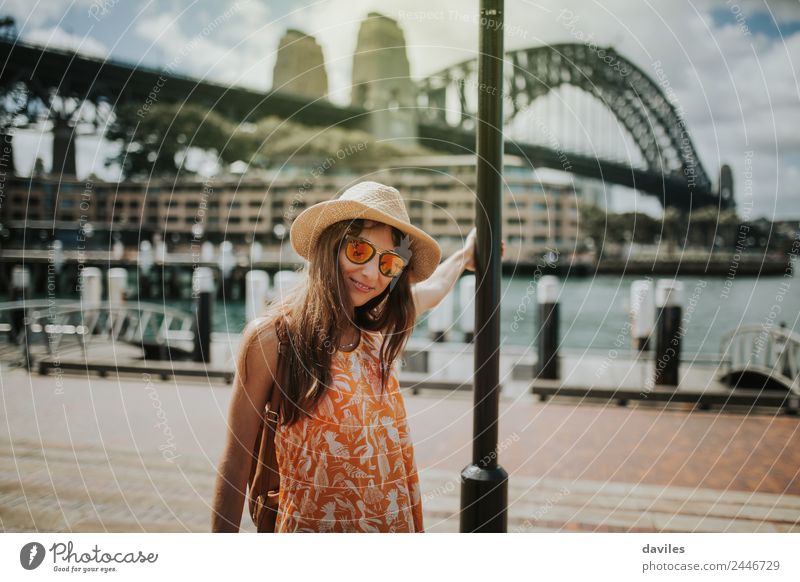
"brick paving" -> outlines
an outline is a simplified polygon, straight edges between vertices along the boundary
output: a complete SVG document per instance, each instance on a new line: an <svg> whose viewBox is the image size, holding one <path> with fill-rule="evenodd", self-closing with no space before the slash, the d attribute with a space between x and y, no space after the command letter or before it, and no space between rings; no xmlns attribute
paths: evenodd
<svg viewBox="0 0 800 582"><path fill-rule="evenodd" d="M548 478L620 482L800 495L800 423L796 417L734 414L709 411L662 409L651 407L620 407L613 405L543 403L524 397L515 401L502 400L499 424L500 462L509 473ZM460 469L470 461L472 427L471 396L442 396L428 392L406 400L418 460L422 466Z"/></svg>
<svg viewBox="0 0 800 582"><path fill-rule="evenodd" d="M501 401L499 461L509 473L509 531L800 531L800 422L796 418L650 408L543 402L524 396ZM42 377L17 370L0 372L0 435L0 530L11 531L208 531L211 496L216 465L221 451L230 387L183 381L162 382L148 378ZM472 422L470 394L426 392L405 398L422 482L427 531L458 531L458 473L469 462ZM243 529L252 529L245 515Z"/></svg>

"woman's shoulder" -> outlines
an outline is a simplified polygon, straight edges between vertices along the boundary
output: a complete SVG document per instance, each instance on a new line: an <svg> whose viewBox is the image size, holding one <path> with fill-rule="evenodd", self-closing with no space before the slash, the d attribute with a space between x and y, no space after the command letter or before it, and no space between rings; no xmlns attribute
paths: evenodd
<svg viewBox="0 0 800 582"><path fill-rule="evenodd" d="M237 362L237 371L244 381L253 370L261 371L265 367L270 370L274 370L277 364L279 341L276 326L276 319L264 316L254 319L247 323L242 333Z"/></svg>
<svg viewBox="0 0 800 582"><path fill-rule="evenodd" d="M264 316L252 320L247 323L242 333L242 344L247 345L254 342L262 343L267 342L273 342L277 341L277 334L275 318Z"/></svg>

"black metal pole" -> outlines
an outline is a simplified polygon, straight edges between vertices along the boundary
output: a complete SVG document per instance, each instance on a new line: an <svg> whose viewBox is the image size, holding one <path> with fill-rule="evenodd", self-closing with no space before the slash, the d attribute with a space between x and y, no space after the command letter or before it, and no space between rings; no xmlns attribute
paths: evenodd
<svg viewBox="0 0 800 582"><path fill-rule="evenodd" d="M474 354L474 414L472 463L463 469L461 476L460 532L503 533L507 531L507 498L508 474L497 462L499 395L500 292L501 278L500 250L501 246L502 176L503 162L502 105L503 83L503 0L481 0L479 32L480 51L478 69L477 180L476 226L477 232L476 273L477 277Z"/></svg>
<svg viewBox="0 0 800 582"><path fill-rule="evenodd" d="M535 377L540 379L559 380L559 375L558 337L559 331L559 306L557 302L539 304L539 329L540 335L538 345L538 359Z"/></svg>
<svg viewBox="0 0 800 582"><path fill-rule="evenodd" d="M21 308L11 310L11 337L16 342L21 344L24 339L24 331L27 326L26 321L26 310L25 303L26 295L30 295L30 268L24 265L15 265L12 270L11 301L20 303Z"/></svg>
<svg viewBox="0 0 800 582"><path fill-rule="evenodd" d="M540 279L537 286L537 299L539 316L538 360L535 374L536 378L552 380L559 380L560 367L558 350L559 342L559 308L558 304L559 284L556 276L548 275Z"/></svg>
<svg viewBox="0 0 800 582"><path fill-rule="evenodd" d="M211 361L211 346L212 310L214 298L214 292L213 273L209 267L198 267L195 271L193 276L194 314L195 318L194 361L207 363Z"/></svg>

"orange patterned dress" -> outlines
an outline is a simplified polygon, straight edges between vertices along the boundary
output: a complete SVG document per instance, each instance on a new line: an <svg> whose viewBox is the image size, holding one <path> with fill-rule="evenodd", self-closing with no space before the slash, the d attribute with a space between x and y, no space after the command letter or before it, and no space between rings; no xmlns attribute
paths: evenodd
<svg viewBox="0 0 800 582"><path fill-rule="evenodd" d="M332 384L320 401L318 408L310 417L304 417L289 427L280 425L276 434L276 449L281 481L276 532L422 532L423 528L420 488L406 417L405 407L397 379L397 361L391 372L387 388L381 397L379 356L381 333L362 331L360 344L351 352L337 351L332 358Z"/></svg>

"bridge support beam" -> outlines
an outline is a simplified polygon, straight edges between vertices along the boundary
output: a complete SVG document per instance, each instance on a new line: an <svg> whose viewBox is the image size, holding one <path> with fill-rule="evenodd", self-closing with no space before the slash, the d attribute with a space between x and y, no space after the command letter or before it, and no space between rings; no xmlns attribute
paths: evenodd
<svg viewBox="0 0 800 582"><path fill-rule="evenodd" d="M76 157L74 143L74 129L69 126L66 120L57 118L54 123L53 138L53 144L52 173L64 176L76 176Z"/></svg>

